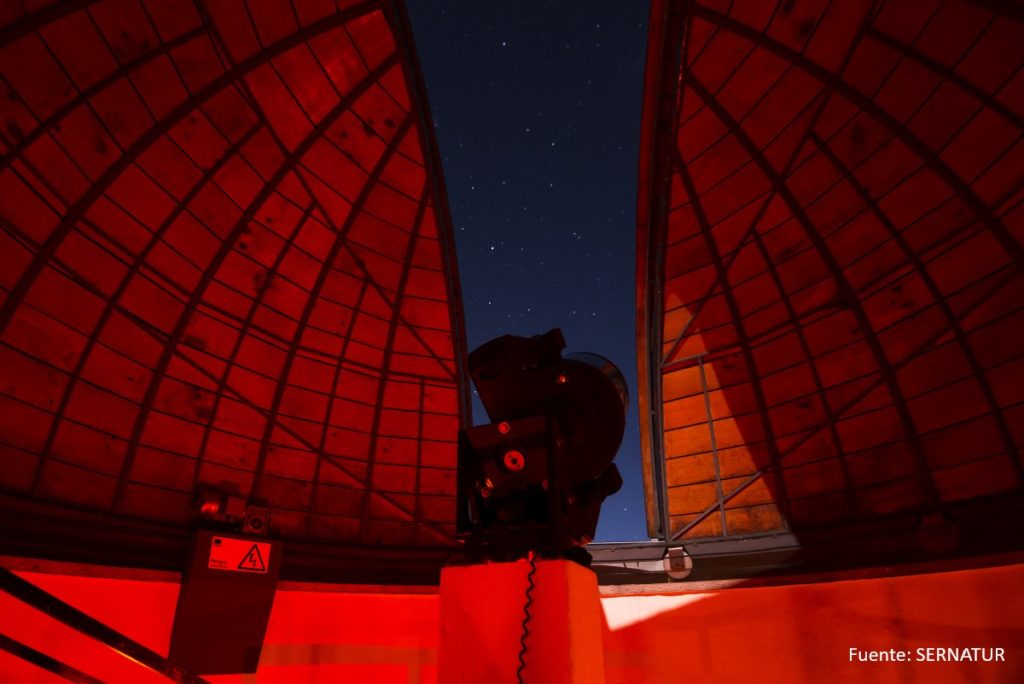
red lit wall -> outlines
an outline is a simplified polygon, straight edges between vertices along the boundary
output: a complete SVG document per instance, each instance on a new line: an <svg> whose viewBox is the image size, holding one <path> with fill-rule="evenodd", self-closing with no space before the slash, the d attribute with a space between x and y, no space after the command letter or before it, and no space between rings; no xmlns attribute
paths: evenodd
<svg viewBox="0 0 1024 684"><path fill-rule="evenodd" d="M1024 676L1024 595L1018 590L1024 580L1024 564L993 568L873 579L747 588L741 586L715 591L656 596L632 596L603 599L610 630L605 639L605 658L608 684L640 684L646 682L882 682L889 683L1020 682ZM873 663L849 662L849 648L913 651L920 647L1005 647L1006 663Z"/></svg>
<svg viewBox="0 0 1024 684"><path fill-rule="evenodd" d="M291 584L277 592L263 649L257 682L369 681L386 683L435 682L438 632L438 599L435 588L342 587L337 585ZM57 574L21 573L24 577L162 655L167 655L178 589L175 579L144 581ZM0 592L0 631L111 684L166 682L52 620ZM21 663L0 650L0 681L49 682L53 677ZM254 681L251 676L210 676L210 682L244 684Z"/></svg>
<svg viewBox="0 0 1024 684"><path fill-rule="evenodd" d="M214 488L271 509L270 531L284 538L370 545L435 546L448 544L454 525L455 442L464 400L460 368L462 324L449 222L427 106L401 2L99 0L92 2L4 2L0 14L0 443L0 509L24 509L34 501L176 526L188 519L197 488ZM61 507L58 512L74 525L79 513Z"/></svg>
<svg viewBox="0 0 1024 684"><path fill-rule="evenodd" d="M926 0L814 2L653 1L641 142L638 257L639 359L642 432L651 534L666 524L682 540L860 525L878 536L881 521L928 514L957 522L978 516L994 500L1020 502L1024 475L1024 346L1024 170L1024 24L1000 3ZM654 471L665 469L667 524L656 517Z"/></svg>
<svg viewBox="0 0 1024 684"><path fill-rule="evenodd" d="M684 584L660 586L661 595L605 595L605 659L608 684L691 681L740 682L1020 682L1024 676L1024 593L1024 564L1010 564L996 567L883 578L757 587L734 587L695 591ZM421 590L290 584L277 593L258 675L210 677L216 683L348 681L427 684L437 681L439 599L435 588ZM23 573L29 579L161 653L166 653L177 589L174 581L143 581L34 573ZM112 683L149 681L138 668L27 609L0 595L3 630L9 635ZM889 650L964 646L1006 648L1005 663L849 663L849 648ZM53 680L0 652L0 674L9 682L48 682Z"/></svg>

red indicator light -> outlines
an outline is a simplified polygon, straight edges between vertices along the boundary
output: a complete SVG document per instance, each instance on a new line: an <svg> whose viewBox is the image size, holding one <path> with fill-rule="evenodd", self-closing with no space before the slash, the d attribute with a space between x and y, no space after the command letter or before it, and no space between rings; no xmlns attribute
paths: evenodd
<svg viewBox="0 0 1024 684"><path fill-rule="evenodd" d="M505 421L499 422L498 429L499 433L503 434L507 434L510 432L511 428L510 424Z"/></svg>
<svg viewBox="0 0 1024 684"><path fill-rule="evenodd" d="M566 384L568 381L567 375L564 373L562 373L558 375L556 382L559 384Z"/></svg>
<svg viewBox="0 0 1024 684"><path fill-rule="evenodd" d="M522 453L516 450L509 450L504 455L503 464L506 469L512 472L520 472L525 466L525 459Z"/></svg>

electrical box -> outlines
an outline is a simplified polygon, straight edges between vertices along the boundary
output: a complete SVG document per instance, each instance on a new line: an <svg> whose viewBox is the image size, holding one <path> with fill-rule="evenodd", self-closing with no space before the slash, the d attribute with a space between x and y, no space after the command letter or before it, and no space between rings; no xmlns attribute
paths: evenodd
<svg viewBox="0 0 1024 684"><path fill-rule="evenodd" d="M189 671L201 674L231 674L254 673L257 667L277 585L283 545L279 541L201 529L195 535L188 565L184 574L173 625L169 659Z"/></svg>

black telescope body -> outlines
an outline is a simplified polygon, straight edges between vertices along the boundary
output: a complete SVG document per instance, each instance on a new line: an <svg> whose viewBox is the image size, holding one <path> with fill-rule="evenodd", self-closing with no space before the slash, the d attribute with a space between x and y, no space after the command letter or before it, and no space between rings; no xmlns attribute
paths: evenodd
<svg viewBox="0 0 1024 684"><path fill-rule="evenodd" d="M589 554L582 548L595 534L601 502L620 488L623 482L613 462L624 433L628 393L622 374L607 358L587 353L561 356L566 343L559 329L534 337L503 336L484 344L469 355L469 371L491 423L466 429L460 434L457 531L471 560L512 560L533 551L545 557L567 557L589 565Z"/></svg>

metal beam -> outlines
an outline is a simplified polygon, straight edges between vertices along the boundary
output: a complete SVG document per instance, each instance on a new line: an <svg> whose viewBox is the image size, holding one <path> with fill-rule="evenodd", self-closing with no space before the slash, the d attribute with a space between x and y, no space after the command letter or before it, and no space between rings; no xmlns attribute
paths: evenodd
<svg viewBox="0 0 1024 684"><path fill-rule="evenodd" d="M180 684L210 684L207 680L184 670L157 653L67 603L7 569L0 567L0 589L20 601L77 631L82 634L107 646L119 655Z"/></svg>

